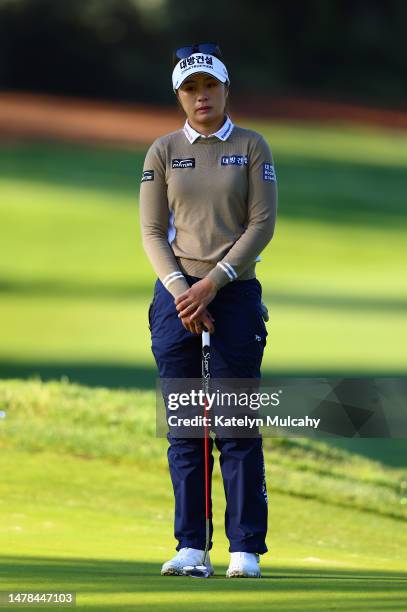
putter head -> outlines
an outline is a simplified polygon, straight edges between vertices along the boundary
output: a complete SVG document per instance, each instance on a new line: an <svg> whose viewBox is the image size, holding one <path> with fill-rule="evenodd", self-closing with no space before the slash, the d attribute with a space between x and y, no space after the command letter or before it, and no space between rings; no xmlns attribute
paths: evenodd
<svg viewBox="0 0 407 612"><path fill-rule="evenodd" d="M209 578L210 574L208 567L204 565L197 565L195 566L184 566L182 570L184 575L196 578Z"/></svg>

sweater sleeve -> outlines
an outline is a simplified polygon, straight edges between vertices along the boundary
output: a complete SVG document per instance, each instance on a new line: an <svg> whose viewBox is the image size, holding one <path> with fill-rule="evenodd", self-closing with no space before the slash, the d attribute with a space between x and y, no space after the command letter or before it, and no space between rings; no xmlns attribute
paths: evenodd
<svg viewBox="0 0 407 612"><path fill-rule="evenodd" d="M190 287L179 268L168 239L168 234L170 219L170 214L167 196L166 171L165 153L156 140L146 154L141 181L139 203L140 201L140 219L143 247L158 277L175 298Z"/></svg>
<svg viewBox="0 0 407 612"><path fill-rule="evenodd" d="M225 255L207 275L214 282L218 289L237 278L255 261L257 257L270 241L274 232L277 208L277 189L276 178L271 150L264 138L260 136L255 142L252 149L249 153L248 176L248 210L247 225L245 230Z"/></svg>

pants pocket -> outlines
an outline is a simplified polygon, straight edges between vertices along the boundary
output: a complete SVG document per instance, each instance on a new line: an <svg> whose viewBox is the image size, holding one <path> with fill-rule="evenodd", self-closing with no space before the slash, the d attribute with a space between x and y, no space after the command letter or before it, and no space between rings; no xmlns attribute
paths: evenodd
<svg viewBox="0 0 407 612"><path fill-rule="evenodd" d="M266 345L266 340L268 333L263 316L262 297L262 289L259 281L256 278L252 284L245 290L244 294L247 301L245 307L246 317L251 321L251 330L257 343L261 345L263 349Z"/></svg>
<svg viewBox="0 0 407 612"><path fill-rule="evenodd" d="M149 306L148 313L148 326L151 333L152 323L152 311L154 303L154 299L153 299Z"/></svg>

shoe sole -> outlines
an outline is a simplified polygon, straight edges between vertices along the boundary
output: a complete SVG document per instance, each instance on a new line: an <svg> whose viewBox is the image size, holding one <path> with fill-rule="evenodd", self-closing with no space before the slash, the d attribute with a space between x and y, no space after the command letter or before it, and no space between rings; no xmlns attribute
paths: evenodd
<svg viewBox="0 0 407 612"><path fill-rule="evenodd" d="M165 570L161 570L161 575L164 576L182 576L182 570L178 570L174 568L169 568Z"/></svg>
<svg viewBox="0 0 407 612"><path fill-rule="evenodd" d="M261 573L244 573L238 570L233 570L235 571L227 572L225 577L230 578L261 578Z"/></svg>
<svg viewBox="0 0 407 612"><path fill-rule="evenodd" d="M183 569L179 570L175 568L168 568L165 570L161 570L161 575L164 576L186 576L184 575L182 570ZM212 568L209 573L209 577L214 575L214 571Z"/></svg>

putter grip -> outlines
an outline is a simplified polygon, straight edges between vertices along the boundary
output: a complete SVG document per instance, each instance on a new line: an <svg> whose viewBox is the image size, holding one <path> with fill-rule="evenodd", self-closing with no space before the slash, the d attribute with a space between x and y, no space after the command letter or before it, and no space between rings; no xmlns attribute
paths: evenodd
<svg viewBox="0 0 407 612"><path fill-rule="evenodd" d="M208 331L204 330L203 332L202 330L202 346L210 346L210 334Z"/></svg>

